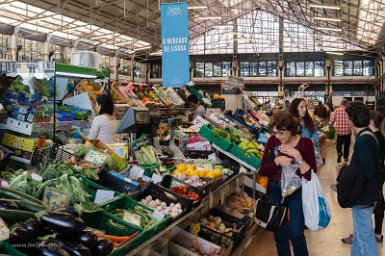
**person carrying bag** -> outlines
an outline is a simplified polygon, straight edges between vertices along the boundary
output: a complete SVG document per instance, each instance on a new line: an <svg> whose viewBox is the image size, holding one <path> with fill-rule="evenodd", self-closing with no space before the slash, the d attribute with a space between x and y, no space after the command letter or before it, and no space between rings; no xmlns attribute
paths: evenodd
<svg viewBox="0 0 385 256"><path fill-rule="evenodd" d="M269 178L266 198L257 199L256 222L267 229L274 232L275 239L277 250L279 256L291 256L291 250L290 245L292 245L294 250L294 254L300 256L305 256L309 255L306 241L304 233L304 228L305 224L302 206L302 187L298 188L289 195L283 194L282 185L282 170L288 168L294 164L298 165L294 169L296 176L311 181L311 170L317 171L313 142L310 139L301 137L298 133L300 125L299 120L286 111L278 111L270 118L270 122L268 128L272 131L272 135L267 142L261 164L260 173Z"/></svg>

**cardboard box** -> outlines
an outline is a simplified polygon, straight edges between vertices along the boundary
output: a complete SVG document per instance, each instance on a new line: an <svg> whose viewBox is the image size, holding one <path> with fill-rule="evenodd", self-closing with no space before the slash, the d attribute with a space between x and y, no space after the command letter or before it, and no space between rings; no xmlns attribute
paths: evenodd
<svg viewBox="0 0 385 256"><path fill-rule="evenodd" d="M97 140L90 140L86 141L85 146L87 146L91 144L97 148L102 150L109 154L110 155L116 155L114 151L101 141L96 139Z"/></svg>

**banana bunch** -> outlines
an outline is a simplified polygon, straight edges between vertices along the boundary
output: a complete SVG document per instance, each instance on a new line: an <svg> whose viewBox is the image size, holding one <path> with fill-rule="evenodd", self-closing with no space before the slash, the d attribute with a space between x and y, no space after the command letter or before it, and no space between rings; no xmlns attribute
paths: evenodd
<svg viewBox="0 0 385 256"><path fill-rule="evenodd" d="M251 155L253 155L259 158L262 158L262 154L263 154L261 146L257 143L253 141L244 141L237 145L242 149L245 150L245 153Z"/></svg>

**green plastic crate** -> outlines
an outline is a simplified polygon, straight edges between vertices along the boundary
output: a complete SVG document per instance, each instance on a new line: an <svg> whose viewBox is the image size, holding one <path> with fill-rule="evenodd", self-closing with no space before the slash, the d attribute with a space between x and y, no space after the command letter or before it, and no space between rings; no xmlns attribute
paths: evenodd
<svg viewBox="0 0 385 256"><path fill-rule="evenodd" d="M231 142L226 140L222 137L213 132L208 126L204 125L203 125L200 130L199 133L202 137L206 139L213 144L214 144L222 149L226 151L228 151L232 145Z"/></svg>
<svg viewBox="0 0 385 256"><path fill-rule="evenodd" d="M130 236L138 231L139 233L137 236L133 238L119 247L113 250L109 255L113 256L124 255L134 249L142 243L146 241L143 236L143 231L138 228L134 227L135 226L128 225L123 221L113 218L107 214L102 212L97 213L89 214L85 216L81 216L87 226L101 231L108 235L117 236ZM123 229L117 227L110 222L113 221L123 227Z"/></svg>
<svg viewBox="0 0 385 256"><path fill-rule="evenodd" d="M103 190L111 190L109 189L104 187L88 179L81 175L79 177L81 180L83 185L86 192L92 196L89 198L90 202L94 202L95 197L98 189ZM114 197L121 195L120 194L120 193L116 191L115 190ZM103 206L107 203L102 203L101 206Z"/></svg>
<svg viewBox="0 0 385 256"><path fill-rule="evenodd" d="M155 172L153 172L154 170L159 168L160 165L158 164L153 164L151 165L140 165L140 168L141 166L144 170L144 175L150 177L152 177L152 174Z"/></svg>
<svg viewBox="0 0 385 256"><path fill-rule="evenodd" d="M7 242L1 242L0 245L0 254L6 254L14 256L26 256L28 255L21 252L16 249L10 244Z"/></svg>
<svg viewBox="0 0 385 256"><path fill-rule="evenodd" d="M229 153L233 155L246 163L256 168L257 169L259 169L261 163L261 159L251 154L246 154L245 150L241 149L237 144L233 143L232 142L232 146L230 148Z"/></svg>
<svg viewBox="0 0 385 256"><path fill-rule="evenodd" d="M134 209L138 207L142 208L152 214L154 210L139 203L134 200L128 196L120 196L113 200L109 201L105 208L105 213L115 220L120 223L125 223L126 225L134 227L143 231L143 235L146 241L147 240L165 228L171 220L171 218L168 214L163 219L152 226L146 229L139 227L124 221L121 219L113 215L112 212L117 209Z"/></svg>

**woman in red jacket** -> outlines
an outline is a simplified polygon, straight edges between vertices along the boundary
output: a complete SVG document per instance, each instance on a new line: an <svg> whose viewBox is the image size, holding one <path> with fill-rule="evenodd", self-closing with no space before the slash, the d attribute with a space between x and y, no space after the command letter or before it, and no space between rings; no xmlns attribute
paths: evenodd
<svg viewBox="0 0 385 256"><path fill-rule="evenodd" d="M260 173L270 178L267 193L268 197L273 200L278 202L282 202L281 181L281 174L282 166L286 166L290 165L294 162L298 163L299 167L296 173L310 181L311 177L311 170L316 171L316 163L313 144L311 140L300 136L299 131L300 124L299 120L286 111L279 111L272 116L270 120L269 127L273 135L269 139L265 147L265 150L261 165ZM275 233L275 239L277 250L279 256L290 256L290 240L293 247L295 256L308 256L308 251L306 241L304 234L304 217L302 207L301 187L289 196L285 197L284 204L289 208L289 218L286 216L281 226Z"/></svg>

